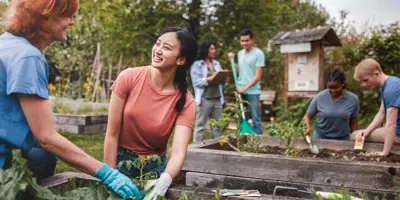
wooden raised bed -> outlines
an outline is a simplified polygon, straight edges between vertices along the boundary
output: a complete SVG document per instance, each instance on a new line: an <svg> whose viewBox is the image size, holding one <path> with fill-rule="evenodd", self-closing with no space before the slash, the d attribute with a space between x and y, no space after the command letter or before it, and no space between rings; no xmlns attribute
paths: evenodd
<svg viewBox="0 0 400 200"><path fill-rule="evenodd" d="M369 197L388 195L387 198L392 199L393 195L400 192L400 164L331 159L325 159L309 157L295 157L273 154L253 153L229 151L229 146L225 144L221 147L218 140L209 140L198 144L191 144L189 146L183 169L185 173L186 185L191 186L197 186L213 188L240 189L256 189L265 194L271 194L276 186L284 186L295 187L309 192L313 186L316 190L321 190L327 192L334 192L340 189L349 189L350 194L355 194L355 192L366 192ZM323 153L324 148L335 150L352 150L354 146L354 141L313 140ZM278 146L283 147L283 140L277 137L261 136L263 144L267 145L271 148ZM382 150L384 144L376 143L365 143L364 150L371 152L377 152ZM297 140L297 147L301 149L305 149L309 146L302 140ZM400 146L393 146L392 152L400 154ZM293 196L304 196L304 193L294 192L286 194Z"/></svg>
<svg viewBox="0 0 400 200"><path fill-rule="evenodd" d="M107 124L108 115L106 114L59 114L55 113L54 115L55 125L57 130L66 131L73 133L80 134L92 134L105 133Z"/></svg>
<svg viewBox="0 0 400 200"><path fill-rule="evenodd" d="M90 181L99 181L95 178L86 174L73 172L64 172L66 173L56 174L55 176L47 178L41 181L39 185L50 188L58 188L62 187L66 185L70 185L71 181L75 181L77 187L86 185ZM191 187L179 185L174 184L167 192L166 198L170 200L178 200L181 193L184 192L190 197L193 193L196 187ZM297 198L281 196L263 195L260 197L220 197L221 200L244 200L257 199L270 200L274 199L285 200L304 200L304 198ZM210 189L202 188L199 193L199 200L207 200L211 199L216 195Z"/></svg>

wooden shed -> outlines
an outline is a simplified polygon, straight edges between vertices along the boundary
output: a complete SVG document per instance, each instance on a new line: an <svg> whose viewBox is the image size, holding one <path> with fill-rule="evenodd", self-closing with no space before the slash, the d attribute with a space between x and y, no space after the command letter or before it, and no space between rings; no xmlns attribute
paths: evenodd
<svg viewBox="0 0 400 200"><path fill-rule="evenodd" d="M288 99L290 97L312 97L320 91L324 89L324 47L330 47L341 46L340 41L335 32L332 28L328 26L318 27L311 29L287 32L280 32L271 40L271 44L280 45L280 50L284 55L285 62L284 71L284 92L285 108L287 111Z"/></svg>

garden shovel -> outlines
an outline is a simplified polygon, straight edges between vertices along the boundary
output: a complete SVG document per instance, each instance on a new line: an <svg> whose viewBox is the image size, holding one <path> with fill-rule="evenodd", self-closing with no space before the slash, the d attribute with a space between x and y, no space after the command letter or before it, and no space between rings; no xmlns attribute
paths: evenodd
<svg viewBox="0 0 400 200"><path fill-rule="evenodd" d="M319 154L319 150L317 146L314 144L312 144L311 140L309 135L307 134L305 137L303 134L303 136L309 145L310 152L314 154Z"/></svg>
<svg viewBox="0 0 400 200"><path fill-rule="evenodd" d="M240 131L240 135L247 135L256 134L254 130L250 124L248 122L245 116L245 114L242 101L241 96L240 94L236 93L238 100L240 103L240 109L242 113L242 118L239 127ZM231 57L231 61L230 59L233 75L234 78L236 89L238 85L237 82L237 77L236 68L233 57L232 59Z"/></svg>

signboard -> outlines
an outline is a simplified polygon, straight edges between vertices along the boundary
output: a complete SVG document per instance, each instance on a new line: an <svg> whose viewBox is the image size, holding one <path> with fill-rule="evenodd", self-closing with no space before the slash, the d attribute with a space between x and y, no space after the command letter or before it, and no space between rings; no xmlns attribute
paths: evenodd
<svg viewBox="0 0 400 200"><path fill-rule="evenodd" d="M315 51L310 53L295 53L289 55L288 76L288 92L297 92L302 91L306 92L315 91L319 91L319 66L318 55Z"/></svg>
<svg viewBox="0 0 400 200"><path fill-rule="evenodd" d="M299 43L297 44L282 44L280 47L280 52L283 53L292 53L307 52L311 52L312 48L311 47L311 43Z"/></svg>

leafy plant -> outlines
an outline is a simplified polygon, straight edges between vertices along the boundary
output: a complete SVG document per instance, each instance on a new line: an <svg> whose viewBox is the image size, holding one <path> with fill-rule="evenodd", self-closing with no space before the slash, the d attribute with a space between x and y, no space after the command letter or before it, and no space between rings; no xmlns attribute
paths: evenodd
<svg viewBox="0 0 400 200"><path fill-rule="evenodd" d="M282 137L285 141L285 155L293 156L297 156L299 152L299 150L295 148L295 144L296 144L298 138L300 137L306 126L304 122L302 120L298 125L297 122L295 122L285 121L281 121L283 122L273 122L266 126L265 128L268 134L272 136L278 136Z"/></svg>
<svg viewBox="0 0 400 200"><path fill-rule="evenodd" d="M129 171L133 167L139 170L140 174L139 177L131 177L132 181L136 184L139 189L139 190L143 190L146 184L149 180L152 180L157 178L157 174L153 172L150 172L144 173L144 167L148 165L152 162L157 161L158 165L161 165L162 161L160 157L157 155L154 155L150 156L138 156L138 158L137 159L133 161L129 160L122 161L118 163L117 167L124 167Z"/></svg>

